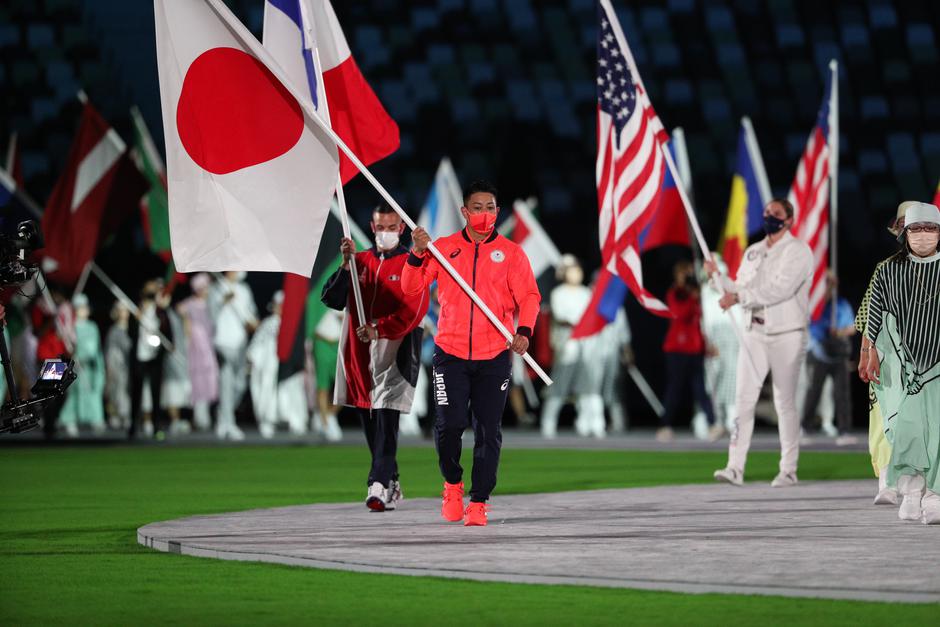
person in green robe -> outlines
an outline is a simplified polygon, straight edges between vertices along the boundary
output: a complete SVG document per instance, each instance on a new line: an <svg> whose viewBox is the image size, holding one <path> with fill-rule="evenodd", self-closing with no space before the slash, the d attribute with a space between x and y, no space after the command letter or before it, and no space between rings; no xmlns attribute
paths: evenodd
<svg viewBox="0 0 940 627"><path fill-rule="evenodd" d="M893 447L887 468L889 484L894 477L902 500L898 516L903 520L919 520L926 524L940 524L940 323L940 208L924 203L915 203L908 206L904 228L898 239L904 244L903 250L880 266L873 280L869 302L866 337L873 346L864 349L868 360L862 376L872 382L883 415L885 435Z"/></svg>
<svg viewBox="0 0 940 627"><path fill-rule="evenodd" d="M105 431L105 419L103 397L105 382L105 367L100 335L97 325L89 319L91 311L88 299L84 294L76 294L72 302L75 312L75 349L73 355L76 365L77 378L68 389L66 398L59 416L59 421L69 437L78 437L78 424L88 424L97 435Z"/></svg>

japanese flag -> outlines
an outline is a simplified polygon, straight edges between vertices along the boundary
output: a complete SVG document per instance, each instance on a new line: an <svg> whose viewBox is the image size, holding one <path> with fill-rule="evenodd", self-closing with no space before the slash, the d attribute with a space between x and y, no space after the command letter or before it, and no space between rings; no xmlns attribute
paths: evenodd
<svg viewBox="0 0 940 627"><path fill-rule="evenodd" d="M290 272L310 277L338 175L338 156L336 146L318 125L306 86L290 85L281 67L220 0L154 0L159 80L166 142L170 232L173 257L180 272L237 270Z"/></svg>

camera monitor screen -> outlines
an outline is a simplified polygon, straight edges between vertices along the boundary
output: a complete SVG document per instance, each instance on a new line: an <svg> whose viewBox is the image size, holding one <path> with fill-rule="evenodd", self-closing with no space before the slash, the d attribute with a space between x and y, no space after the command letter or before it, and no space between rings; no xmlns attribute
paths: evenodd
<svg viewBox="0 0 940 627"><path fill-rule="evenodd" d="M65 374L67 367L67 363L60 360L45 360L42 367L40 377L40 381L60 381Z"/></svg>

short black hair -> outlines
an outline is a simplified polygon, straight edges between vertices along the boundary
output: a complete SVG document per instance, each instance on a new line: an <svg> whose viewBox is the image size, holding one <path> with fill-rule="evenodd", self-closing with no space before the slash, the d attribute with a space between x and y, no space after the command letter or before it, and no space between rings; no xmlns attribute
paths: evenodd
<svg viewBox="0 0 940 627"><path fill-rule="evenodd" d="M382 202L374 208L373 213L384 214L396 213L394 209L386 202Z"/></svg>
<svg viewBox="0 0 940 627"><path fill-rule="evenodd" d="M772 204L776 203L781 205L783 207L788 218L792 218L794 215L794 208L791 202L787 198L773 198L768 204Z"/></svg>
<svg viewBox="0 0 940 627"><path fill-rule="evenodd" d="M464 191L464 201L465 205L471 196L476 193L488 193L493 195L495 200L498 196L497 189L491 182L484 180L475 180L466 187Z"/></svg>

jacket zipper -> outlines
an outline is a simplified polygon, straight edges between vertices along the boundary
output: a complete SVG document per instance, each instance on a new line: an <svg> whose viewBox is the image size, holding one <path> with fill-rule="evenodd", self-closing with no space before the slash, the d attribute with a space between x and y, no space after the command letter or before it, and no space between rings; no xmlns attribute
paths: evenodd
<svg viewBox="0 0 940 627"><path fill-rule="evenodd" d="M375 277L375 282L373 288L373 292L372 299L369 306L368 317L370 319L362 324L371 324L373 317L374 306L378 291L381 269L384 262L384 254L380 253L379 258L380 258L380 262L376 270Z"/></svg>
<svg viewBox="0 0 940 627"><path fill-rule="evenodd" d="M474 310L475 308L473 301L471 299L470 306L471 308L469 322L468 351L468 360L472 360L472 343L473 321ZM475 243L475 247L473 260L472 277L472 282L471 286L474 291L476 291L476 287L475 283L476 277L477 263L479 248L479 243Z"/></svg>

